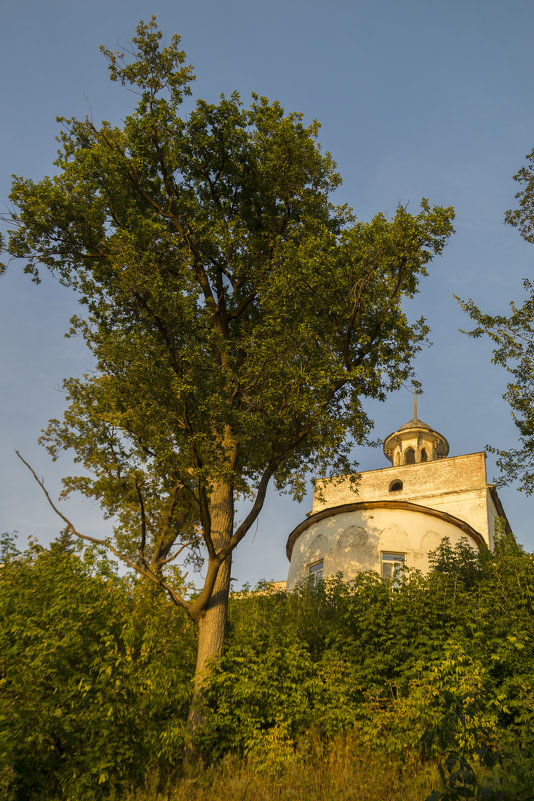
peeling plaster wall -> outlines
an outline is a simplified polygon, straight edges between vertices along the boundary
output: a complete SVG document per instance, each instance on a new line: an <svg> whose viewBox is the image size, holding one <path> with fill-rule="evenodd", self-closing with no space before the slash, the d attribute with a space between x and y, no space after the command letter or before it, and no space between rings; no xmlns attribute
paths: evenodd
<svg viewBox="0 0 534 801"><path fill-rule="evenodd" d="M324 508L358 501L397 500L409 501L450 514L466 522L482 535L489 546L493 547L494 522L496 511L489 495L486 474L484 452L480 452L422 463L391 467L380 470L362 472L355 492L348 477L318 480L311 512L317 512ZM395 479L403 482L403 490L391 492L389 488Z"/></svg>
<svg viewBox="0 0 534 801"><path fill-rule="evenodd" d="M350 580L360 572L368 570L380 572L380 552L396 552L406 554L406 565L427 572L429 567L428 553L438 547L444 537L448 537L454 547L466 534L449 522L413 510L377 508L370 510L363 510L341 513L319 520L301 533L294 545L287 583L287 591L292 590L299 582L307 579L309 564L324 559L323 577L333 576L340 572L345 580Z"/></svg>

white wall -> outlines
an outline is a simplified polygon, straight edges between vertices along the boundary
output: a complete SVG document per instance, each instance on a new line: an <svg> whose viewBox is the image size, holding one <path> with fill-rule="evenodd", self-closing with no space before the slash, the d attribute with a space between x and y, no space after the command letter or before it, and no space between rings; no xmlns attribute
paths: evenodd
<svg viewBox="0 0 534 801"><path fill-rule="evenodd" d="M484 451L425 463L393 467L361 473L356 493L352 487L348 477L325 479L318 482L313 504L313 513L332 506L362 501L391 500L408 501L445 512L466 522L482 535L488 545L492 547L494 515L489 510L488 492ZM389 487L394 479L403 481L403 490L391 493Z"/></svg>
<svg viewBox="0 0 534 801"><path fill-rule="evenodd" d="M287 583L288 591L294 588L297 583L307 579L309 564L324 559L324 578L341 572L346 580L354 578L359 572L369 570L380 572L380 556L382 551L406 554L406 565L427 572L429 567L428 553L438 547L444 537L449 537L452 545L457 544L467 534L450 522L421 511L385 507L336 514L314 522L301 533L294 544ZM478 547L471 539L472 547Z"/></svg>

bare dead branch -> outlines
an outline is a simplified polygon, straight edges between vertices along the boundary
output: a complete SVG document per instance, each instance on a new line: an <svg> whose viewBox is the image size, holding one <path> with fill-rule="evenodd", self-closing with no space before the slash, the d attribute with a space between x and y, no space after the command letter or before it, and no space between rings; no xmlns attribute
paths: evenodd
<svg viewBox="0 0 534 801"><path fill-rule="evenodd" d="M107 540L93 537L79 532L70 520L58 508L53 501L45 485L43 480L39 478L34 470L31 466L22 456L18 450L14 452L31 473L41 489L53 511L64 521L68 530L79 539L106 547L112 553L131 568L164 590L175 605L184 609L192 619L191 604L176 594L160 575L156 575L143 564L135 563L124 554L117 549Z"/></svg>
<svg viewBox="0 0 534 801"><path fill-rule="evenodd" d="M172 561L179 556L181 552L188 547L190 547L203 540L202 535L192 540L184 543L179 547L177 551L176 551L164 560L161 564L162 567Z"/></svg>

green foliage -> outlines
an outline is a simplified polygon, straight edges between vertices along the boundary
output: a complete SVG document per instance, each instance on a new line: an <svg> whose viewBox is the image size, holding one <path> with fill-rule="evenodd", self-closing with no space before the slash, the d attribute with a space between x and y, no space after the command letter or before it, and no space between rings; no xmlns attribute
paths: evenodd
<svg viewBox="0 0 534 801"><path fill-rule="evenodd" d="M148 767L158 765L164 771L176 764L183 740L185 720L190 699L190 679L194 662L194 639L190 625L162 598L146 587L121 577L103 555L91 549L75 554L56 544L47 551L33 544L23 555L12 555L0 569L0 784L3 798L18 801L22 799L107 798L114 788L143 780Z"/></svg>
<svg viewBox="0 0 534 801"><path fill-rule="evenodd" d="M434 697L434 708L438 708L438 716L434 720L432 728L426 730L421 739L422 746L428 752L435 748L439 754L446 754L439 771L445 789L441 792L434 790L425 801L454 801L458 799L474 799L490 801L503 801L504 797L501 792L490 785L480 783L475 767L479 766L492 768L497 764L499 756L494 750L497 717L494 702L492 710L492 687L488 687L486 672L482 665L477 665L464 653L448 654L440 672L440 692Z"/></svg>
<svg viewBox="0 0 534 801"><path fill-rule="evenodd" d="M489 558L489 553L483 545L480 550L475 550L464 536L455 547L451 546L449 538L444 538L438 548L429 555L429 562L433 570L437 573L452 576L463 583L467 587L474 586L484 573L485 560Z"/></svg>
<svg viewBox="0 0 534 801"><path fill-rule="evenodd" d="M501 540L495 554L474 551L462 543L454 549L445 541L434 556L435 570L426 578L409 573L397 589L371 575L362 575L349 585L337 581L320 583L316 589L304 586L291 596L265 595L236 598L231 605L229 638L226 653L214 672L205 698L211 713L201 738L205 753L220 756L225 752L248 755L260 748L260 767L266 764L265 750L270 742L283 770L300 738L313 732L325 742L355 727L362 745L410 764L418 763L421 743L428 758L446 760L448 794L439 797L513 798L488 794L506 781L506 764L519 762L528 776L532 727L532 672L534 665L534 560L514 543ZM486 783L488 769L495 779ZM495 762L500 753L504 768ZM468 790L479 795L460 795Z"/></svg>
<svg viewBox="0 0 534 801"><path fill-rule="evenodd" d="M19 555L19 552L15 544L16 540L15 534L5 532L0 535L0 564L1 564Z"/></svg>
<svg viewBox="0 0 534 801"><path fill-rule="evenodd" d="M519 208L507 211L505 217L507 223L517 228L524 239L530 243L534 243L534 149L526 157L527 161L526 165L522 167L514 177L514 180L520 184L522 188L515 196L519 203Z"/></svg>
<svg viewBox="0 0 534 801"><path fill-rule="evenodd" d="M525 278L523 286L526 296L522 303L510 302L510 313L493 315L482 312L473 300L459 301L463 308L475 323L475 328L467 333L474 338L487 336L494 346L492 361L506 369L510 378L503 397L508 403L519 434L520 447L506 450L495 448L499 457L497 461L502 473L500 483L504 485L519 480L521 490L530 495L534 490L534 282ZM534 150L527 155L527 162L513 178L521 185L521 189L515 196L518 201L518 208L506 212L505 219L507 223L517 228L526 242L534 243Z"/></svg>
<svg viewBox="0 0 534 801"><path fill-rule="evenodd" d="M534 490L534 284L529 280L523 280L523 287L527 296L521 304L511 302L509 315L491 315L483 313L472 300L460 303L477 326L468 333L473 337L487 336L494 345L492 362L505 368L510 377L504 396L510 407L519 435L520 446L509 450L495 449L499 456L497 461L502 473L499 483L504 485L520 480L520 489L530 495Z"/></svg>
<svg viewBox="0 0 534 801"><path fill-rule="evenodd" d="M534 559L506 536L501 538L494 554L477 553L444 542L434 556L435 570L425 577L410 571L398 588L364 573L349 585L339 580L300 587L296 593L243 592L231 598L228 640L223 658L215 665L202 700L210 713L197 737L206 764L220 765L208 774L215 786L231 768L243 775L241 797L261 786L281 788L288 780L301 788L302 796L335 797L334 780L343 788L351 772L349 761L378 766L394 783L387 794L363 771L358 795L347 789L339 798L395 798L394 787L405 787L409 777L423 789L412 797L431 798L528 799L534 773ZM8 537L0 577L0 786L5 799L75 799L81 801L125 796L129 787L138 794L145 785L172 787L179 769L194 667L195 640L192 625L150 587L123 577L97 551L73 552L63 538L46 551L35 545L18 555ZM187 774L174 797L212 797L199 773L191 786ZM312 765L319 766L323 790L317 788ZM286 798L281 789L265 798ZM310 774L296 776L305 763ZM434 765L441 764L441 781Z"/></svg>

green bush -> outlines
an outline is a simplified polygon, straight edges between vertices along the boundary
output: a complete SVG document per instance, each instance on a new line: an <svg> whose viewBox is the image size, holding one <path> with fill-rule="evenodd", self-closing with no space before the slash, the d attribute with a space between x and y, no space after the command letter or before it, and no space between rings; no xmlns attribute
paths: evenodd
<svg viewBox="0 0 534 801"><path fill-rule="evenodd" d="M7 555L0 570L0 773L5 799L105 798L113 788L143 781L148 767L159 764L163 770L177 763L183 742L184 724L189 703L194 651L192 629L180 614L152 590L118 575L111 563L95 550L85 549L82 554L55 547L47 551L33 544L23 555Z"/></svg>
<svg viewBox="0 0 534 801"><path fill-rule="evenodd" d="M327 742L343 731L356 728L361 743L406 763L420 758L422 741L430 758L445 758L461 746L476 767L482 753L492 756L495 776L504 787L506 762L520 765L525 777L531 770L534 669L534 560L512 541L500 542L494 554L473 551L462 543L454 549L445 541L434 557L434 570L426 577L409 571L399 588L380 581L376 575L363 574L347 585L338 579L315 587L303 586L289 597L282 594L237 596L232 602L227 650L214 672L205 700L210 712L207 726L200 737L206 758L261 752L260 765L268 762L265 752L270 746L284 764L301 739L312 734ZM453 698L457 715L448 715ZM484 775L488 764L479 764Z"/></svg>
<svg viewBox="0 0 534 801"><path fill-rule="evenodd" d="M336 774L347 798L349 754L339 769L330 763L341 742L352 743L360 763L393 765L392 778L403 789L408 776L420 777L421 799L433 788L435 798L452 798L461 791L505 801L531 798L534 773L534 560L512 541L502 540L492 555L443 544L434 557L434 570L427 577L408 571L400 587L381 582L375 574L363 574L348 585L338 579L291 593L238 593L231 599L227 647L204 692L208 721L198 737L208 773L195 772L175 786L206 788L209 775L217 788L231 763L243 775L243 797L286 797L281 788L298 775L302 793L322 797L313 775L300 775L318 763L331 794ZM75 551L65 541L46 550L35 545L18 555L6 537L0 563L0 793L10 801L45 799L84 801L116 797L157 798L158 787L171 787L179 773L194 662L195 633L184 615L150 587L118 574L112 564L96 550ZM377 798L385 791L367 780L360 797ZM168 798L187 797L186 789L170 792ZM154 788L151 795L142 792L146 782ZM434 766L442 764L442 784Z"/></svg>

